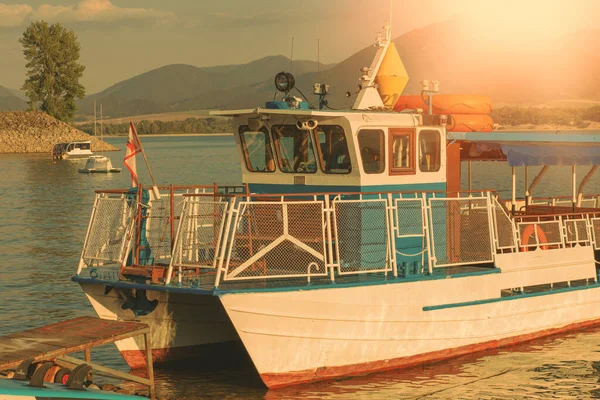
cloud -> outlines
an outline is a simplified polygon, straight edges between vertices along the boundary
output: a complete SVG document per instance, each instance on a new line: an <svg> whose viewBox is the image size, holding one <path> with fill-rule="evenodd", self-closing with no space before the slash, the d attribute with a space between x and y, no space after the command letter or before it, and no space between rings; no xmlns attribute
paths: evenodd
<svg viewBox="0 0 600 400"><path fill-rule="evenodd" d="M81 0L75 5L62 5L42 4L36 9L26 4L10 5L0 3L0 27L18 27L30 20L45 20L50 22L106 24L118 23L123 24L149 22L154 24L167 22L175 19L174 13L150 8L134 8L120 7L113 4L111 0Z"/></svg>
<svg viewBox="0 0 600 400"><path fill-rule="evenodd" d="M31 6L23 4L4 4L0 3L0 27L5 28L9 28L21 26L28 17L33 13L33 9Z"/></svg>

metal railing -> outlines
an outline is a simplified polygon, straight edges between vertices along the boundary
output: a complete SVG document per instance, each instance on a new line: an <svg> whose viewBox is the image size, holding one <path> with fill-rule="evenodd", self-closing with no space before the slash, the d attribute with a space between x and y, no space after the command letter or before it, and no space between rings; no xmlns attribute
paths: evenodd
<svg viewBox="0 0 600 400"><path fill-rule="evenodd" d="M310 282L313 276L335 281L336 277L376 273L397 277L417 273L431 274L435 268L493 264L498 253L556 249L577 246L592 246L600 250L600 213L576 213L553 215L530 215L511 217L495 193L489 191L477 192L450 192L326 193L275 195L257 195L215 192L211 187L185 189L177 193L172 186L163 198L149 201L146 217L147 238L157 265L166 260L169 266L163 283L170 284L174 278L180 284L191 276L214 275L214 283L285 278L301 278ZM100 192L94 204L78 272L87 266L124 265L127 256L135 253L135 228L140 225L139 201L121 192Z"/></svg>

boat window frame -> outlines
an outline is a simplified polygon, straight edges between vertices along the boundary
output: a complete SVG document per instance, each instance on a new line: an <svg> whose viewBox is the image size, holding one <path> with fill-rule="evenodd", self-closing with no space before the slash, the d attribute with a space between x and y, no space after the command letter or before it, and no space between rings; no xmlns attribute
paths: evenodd
<svg viewBox="0 0 600 400"><path fill-rule="evenodd" d="M273 149L271 145L271 139L269 131L266 127L262 127L256 131L251 130L248 125L240 125L238 129L238 135L240 142L241 147L244 158L244 163L248 172L255 173L274 173L277 169ZM272 170L267 169L269 162L265 163L265 170L257 170L251 169L250 158L248 152L248 150L244 136L245 132L261 132L265 134L266 139L266 143L265 147L268 151L270 158L270 162L272 162L273 168Z"/></svg>
<svg viewBox="0 0 600 400"><path fill-rule="evenodd" d="M442 143L441 133L439 130L431 129L424 129L419 132L419 136L418 140L419 144L419 171L425 173L432 173L437 172L441 169L442 159L441 161ZM423 145L422 139L424 134L427 135L433 133L435 134L437 139L437 145L435 149L435 159L436 163L431 163L432 166L437 166L437 169L423 169L423 157L426 155L421 151L423 150L422 143Z"/></svg>
<svg viewBox="0 0 600 400"><path fill-rule="evenodd" d="M388 152L389 156L389 175L416 175L416 139L415 141L416 131L414 128L389 128ZM409 143L408 166L404 167L398 167L394 166L394 140L401 137L408 137Z"/></svg>
<svg viewBox="0 0 600 400"><path fill-rule="evenodd" d="M314 143L317 151L318 163L322 172L329 175L346 175L351 174L353 168L349 150L348 141L346 133L344 129L341 125L333 124L331 125L319 125L312 130L313 138ZM346 152L348 159L348 169L340 172L331 172L331 167L328 172L325 165L325 160L324 155L321 150L321 144L319 140L318 132L320 128L329 128L342 130L341 131L344 141Z"/></svg>
<svg viewBox="0 0 600 400"><path fill-rule="evenodd" d="M271 125L271 131L272 139L278 166L280 171L283 173L292 174L315 174L319 170L317 157L315 151L315 145L313 135L310 130L301 130L294 124L282 124L276 125ZM314 171L307 170L305 171L294 171L291 165L292 171L286 171L283 166L283 159L281 155L280 148L278 142L278 138L275 129L280 127L288 128L292 128L300 132L306 132L309 143L307 143L307 150L310 150L314 159L315 167ZM286 158L287 162L289 160Z"/></svg>
<svg viewBox="0 0 600 400"><path fill-rule="evenodd" d="M357 133L356 138L359 150L362 169L365 174L373 175L382 174L385 172L386 166L386 156L385 139L386 133L383 128L372 128L368 127L359 129ZM375 171L370 172L365 169L365 160L364 156L363 147L360 140L360 134L366 131L377 132L379 135L379 145L380 149L379 154L379 169Z"/></svg>

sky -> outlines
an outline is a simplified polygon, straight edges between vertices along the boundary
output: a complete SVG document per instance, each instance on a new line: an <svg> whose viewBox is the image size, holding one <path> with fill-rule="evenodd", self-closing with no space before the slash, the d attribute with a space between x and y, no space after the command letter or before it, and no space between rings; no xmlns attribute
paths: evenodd
<svg viewBox="0 0 600 400"><path fill-rule="evenodd" d="M390 0L370 0L169 0L0 0L0 85L11 88L20 88L25 78L25 64L19 39L28 24L36 20L58 22L75 31L81 45L81 63L86 66L82 82L89 94L100 91L117 82L167 64L183 63L201 67L244 63L271 55L291 55L291 43L294 36L293 58L317 60L317 40L319 44L320 62L337 63L373 43L377 33L391 15L394 37L414 29L464 14L475 34L490 34L488 21L501 20L501 24L494 24L498 40L549 40L558 35L582 29L597 28L600 15L600 0Z"/></svg>

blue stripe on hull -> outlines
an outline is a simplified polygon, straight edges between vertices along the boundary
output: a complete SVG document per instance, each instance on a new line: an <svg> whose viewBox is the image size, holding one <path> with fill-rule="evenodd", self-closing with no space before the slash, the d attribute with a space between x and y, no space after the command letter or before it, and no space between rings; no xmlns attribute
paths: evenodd
<svg viewBox="0 0 600 400"><path fill-rule="evenodd" d="M574 287L561 288L538 292L520 294L504 297L457 303L444 304L440 305L428 306L423 307L423 311L431 311L452 308L466 307L505 301L517 300L527 298L550 295L589 289L600 288L600 284L597 283L587 285Z"/></svg>

